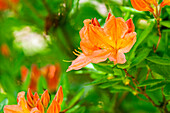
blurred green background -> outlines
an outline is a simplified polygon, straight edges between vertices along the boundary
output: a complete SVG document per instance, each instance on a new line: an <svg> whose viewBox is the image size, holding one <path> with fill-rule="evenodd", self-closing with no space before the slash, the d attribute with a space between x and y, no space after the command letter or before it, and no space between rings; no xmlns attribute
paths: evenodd
<svg viewBox="0 0 170 113"><path fill-rule="evenodd" d="M133 65L130 70L132 75L136 73L140 70L139 80L145 79L147 73L146 58L149 54L153 54L152 50L153 44L156 45L158 38L156 23L151 13L138 11L132 8L130 0L21 0L15 6L5 10L0 10L0 44L1 48L0 61L0 112L3 112L3 106L8 104L10 105L17 104L17 93L21 91L27 91L30 81L31 71L31 67L34 63L39 68L49 65L59 64L61 69L60 75L58 76L59 82L56 89L62 84L64 95L64 101L62 105L62 110L71 107L68 113L159 113L159 110L153 107L151 103L140 100L134 95L134 93L124 88L117 90L113 89L115 83L108 84L98 83L100 82L89 84L93 81L106 76L116 76L103 71L107 71L107 67L101 69L100 65L93 65L91 64L81 70L77 71L66 72L66 70L71 63L76 57L72 52L79 47L80 41L79 32L83 26L83 20L97 17L102 27L109 12L110 12L115 16L124 18L125 21L132 17L135 26L135 30L137 33L137 43L135 46L135 54L127 53L126 56ZM161 27L162 37L157 54L161 57L165 56L169 58L170 54L169 40L170 34L170 7L168 5L162 9L161 22ZM42 94L43 90L48 88L45 77L41 76L39 77L37 85L37 93ZM147 93L158 103L162 100L161 91L159 88ZM157 78L169 78L169 65L162 71L163 75L155 70L159 68L154 68ZM25 81L21 80L21 66L26 66L29 70ZM3 54L2 45L7 45L6 50L8 47L7 54ZM121 73L124 77L124 73L123 73L118 69L113 71L119 74ZM50 93L52 98L53 98L55 94L55 91ZM167 108L170 108L169 104ZM141 98L146 98L141 96Z"/></svg>

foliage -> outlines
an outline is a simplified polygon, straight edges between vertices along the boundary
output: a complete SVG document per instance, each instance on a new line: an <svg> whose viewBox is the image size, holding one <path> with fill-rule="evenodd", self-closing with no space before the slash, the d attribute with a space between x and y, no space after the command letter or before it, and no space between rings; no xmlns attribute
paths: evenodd
<svg viewBox="0 0 170 113"><path fill-rule="evenodd" d="M8 3L5 8L1 9L2 4L0 0L0 83L0 112L3 112L4 105L12 105L17 104L17 94L22 91L27 92L28 88L33 82L35 85L36 91L39 95L43 94L44 90L48 89L51 98L54 98L58 88L62 86L64 96L60 112L77 113L152 113L166 112L170 111L170 46L169 48L170 40L169 41L170 33L170 6L167 5L162 8L159 17L154 17L152 10L144 11L139 11L132 7L131 0L24 0ZM101 26L103 27L109 12L116 17L121 17L126 21L131 17L135 26L136 38L136 42L129 52L125 53L126 59L126 63L122 64L114 64L114 62L107 59L103 62L97 63L92 63L81 69L68 72L66 71L71 63L76 57L72 52L79 49L81 40L78 32L83 28L83 20L88 19L97 18ZM160 37L158 29L160 27L161 37L160 43L156 46ZM26 70L22 70L22 66L26 66ZM35 65L37 69L32 69ZM53 87L51 91L50 84ZM159 0L160 4L163 0ZM157 25L159 19L159 27ZM53 80L49 78L54 77Z"/></svg>

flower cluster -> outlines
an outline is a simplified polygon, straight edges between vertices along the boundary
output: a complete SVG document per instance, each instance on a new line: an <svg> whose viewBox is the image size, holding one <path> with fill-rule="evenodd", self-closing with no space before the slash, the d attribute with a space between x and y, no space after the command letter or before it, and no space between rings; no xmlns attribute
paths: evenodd
<svg viewBox="0 0 170 113"><path fill-rule="evenodd" d="M45 90L40 99L39 96L37 92L34 93L34 96L29 88L28 90L27 95L27 101L25 98L25 92L22 92L24 91L18 93L17 99L18 105L6 105L4 108L4 113L45 113L47 110L47 113L59 113L59 112L61 109L61 107L60 107L62 103L63 99L63 93L62 88L60 85L59 89L56 94L52 102L49 106L48 108L48 105L50 101L50 96L47 90Z"/></svg>
<svg viewBox="0 0 170 113"><path fill-rule="evenodd" d="M135 28L131 18L125 22L123 18L117 18L109 13L105 24L103 28L100 25L96 18L94 19L88 19L84 20L84 27L81 29L80 34L81 41L80 43L80 47L83 53L81 53L77 51L79 54L74 53L78 56L72 63L69 67L67 71L74 70L72 69L77 70L85 66L90 63L98 63L104 61L105 61L108 57L110 61L114 61L114 64L120 63L121 64L125 63L126 61L124 53L128 53L136 41L136 33L134 32Z"/></svg>
<svg viewBox="0 0 170 113"><path fill-rule="evenodd" d="M47 86L50 92L52 92L56 91L56 89L58 85L60 77L60 75L61 71L60 66L59 64L53 65L48 65L39 69L35 64L33 65L32 66L30 80L29 88L33 91L37 91L37 87L38 81L41 75L45 77L43 78L45 78L47 82ZM29 71L25 66L22 66L21 69L21 80L24 82L28 74L28 70Z"/></svg>

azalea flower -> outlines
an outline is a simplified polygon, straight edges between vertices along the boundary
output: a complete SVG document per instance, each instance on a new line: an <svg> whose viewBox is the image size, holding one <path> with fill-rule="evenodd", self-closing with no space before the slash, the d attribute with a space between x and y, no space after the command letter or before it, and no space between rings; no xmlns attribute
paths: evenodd
<svg viewBox="0 0 170 113"><path fill-rule="evenodd" d="M0 10L5 10L11 7L9 6L11 5L15 4L14 5L18 3L20 1L18 0L8 0L10 1L6 0L0 0Z"/></svg>
<svg viewBox="0 0 170 113"><path fill-rule="evenodd" d="M134 25L132 21L132 19L130 19L125 22L123 19L124 18L116 18L110 13L109 13L105 23L104 28L100 27L100 25L96 18L94 19L88 19L84 20L84 27L81 29L80 34L81 41L80 43L80 47L83 53L81 53L76 50L79 54L74 53L78 56L75 60L74 60L67 70L67 71L74 70L72 69L77 70L85 66L90 63L98 63L104 61L105 61L108 57L110 61L114 61L114 64L120 63L121 64L125 63L126 61L124 53L128 53L136 41L136 34L134 31Z"/></svg>
<svg viewBox="0 0 170 113"><path fill-rule="evenodd" d="M10 51L8 45L6 44L2 44L0 50L2 55L8 57L10 55Z"/></svg>
<svg viewBox="0 0 170 113"><path fill-rule="evenodd" d="M32 93L30 89L28 89L27 96L27 101L25 98L25 92L22 92L24 91L18 93L18 95L17 99L18 105L8 105L4 106L4 113L44 113L50 101L50 96L47 90L45 90L41 97L41 99L40 99L38 94L35 91L34 96ZM62 103L63 99L63 93L62 88L60 85L59 89L56 94L52 102L49 106L47 110L47 113L59 113L59 112L61 109L61 107L60 107Z"/></svg>
<svg viewBox="0 0 170 113"><path fill-rule="evenodd" d="M147 11L154 12L154 9L152 7L153 4L156 8L158 5L158 1L156 0L131 0L131 3L133 7L137 10L142 11ZM170 0L163 0L163 1L160 6L163 7L166 5L170 5Z"/></svg>

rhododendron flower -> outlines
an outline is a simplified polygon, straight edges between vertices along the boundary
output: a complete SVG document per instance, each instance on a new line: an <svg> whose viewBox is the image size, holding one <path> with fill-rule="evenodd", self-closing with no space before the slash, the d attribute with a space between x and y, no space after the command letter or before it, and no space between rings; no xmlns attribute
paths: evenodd
<svg viewBox="0 0 170 113"><path fill-rule="evenodd" d="M158 5L157 0L131 0L131 3L133 7L137 10L142 11L148 11L153 12L154 11L152 7L151 8L151 4L154 4L156 7Z"/></svg>
<svg viewBox="0 0 170 113"><path fill-rule="evenodd" d="M31 73L30 80L31 78L29 87L32 91L36 91L37 90L37 86L39 78L41 74L40 71L36 65L32 65Z"/></svg>
<svg viewBox="0 0 170 113"><path fill-rule="evenodd" d="M0 0L0 10L5 10L11 7L9 6L15 4L16 4L20 1L18 0Z"/></svg>
<svg viewBox="0 0 170 113"><path fill-rule="evenodd" d="M23 92L18 93L18 95L17 99L18 105L8 105L4 106L4 113L44 113L49 103L50 99L50 98L49 94L47 90L42 94L41 99L40 99L38 94L35 92L34 96L29 88L28 90L27 95L27 101L25 98L25 92L21 91ZM61 107L60 107L63 100L63 93L62 88L60 85L59 89L56 94L52 102L48 108L47 111L47 113L59 113L59 112L61 109Z"/></svg>
<svg viewBox="0 0 170 113"><path fill-rule="evenodd" d="M154 10L152 7L153 4L156 8L158 5L158 4L157 0L131 0L131 3L133 7L137 10L142 11L148 11L153 12ZM166 5L170 5L170 0L163 0L162 4L161 2L161 7L164 7Z"/></svg>
<svg viewBox="0 0 170 113"><path fill-rule="evenodd" d="M120 63L121 64L125 63L126 61L124 53L128 53L136 41L136 34L134 31L134 25L132 21L132 19L130 19L125 22L123 19L124 18L116 18L109 13L108 18L107 16L106 22L104 26L104 28L101 28L99 23L96 18L91 20L89 19L84 20L84 27L81 29L80 34L81 39L80 46L83 53L80 53L80 55L77 54L78 57L72 62L71 67L70 65L67 71L73 70L71 69L77 70L85 66L90 63L98 63L104 61L105 61L108 57L110 61L114 61L114 64Z"/></svg>
<svg viewBox="0 0 170 113"><path fill-rule="evenodd" d="M0 50L1 48L1 54L7 57L10 55L10 51L7 44L2 44Z"/></svg>
<svg viewBox="0 0 170 113"><path fill-rule="evenodd" d="M161 4L159 5L162 7L164 7L166 5L170 5L170 0L163 0Z"/></svg>
<svg viewBox="0 0 170 113"><path fill-rule="evenodd" d="M47 82L48 90L49 88L50 92L52 92L56 91L56 89L58 85L60 79L61 69L59 64L55 64L57 65L49 65L41 68L41 73L45 78Z"/></svg>

